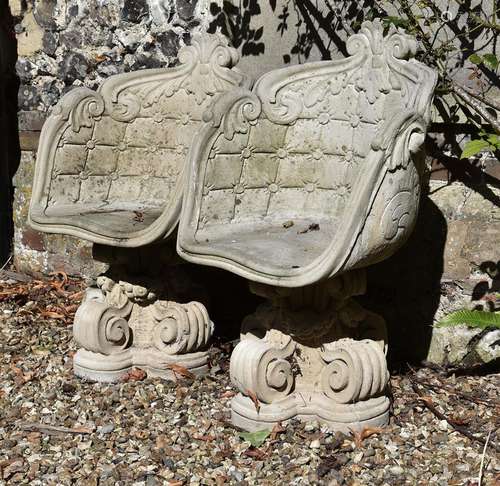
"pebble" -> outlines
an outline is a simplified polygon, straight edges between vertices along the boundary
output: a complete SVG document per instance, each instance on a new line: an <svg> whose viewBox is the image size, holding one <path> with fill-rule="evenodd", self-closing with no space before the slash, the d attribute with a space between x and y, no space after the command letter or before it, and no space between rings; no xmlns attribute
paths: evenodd
<svg viewBox="0 0 500 486"><path fill-rule="evenodd" d="M105 425L98 428L97 431L102 434L108 434L114 431L115 426L113 426L115 425L111 423L106 425Z"/></svg>
<svg viewBox="0 0 500 486"><path fill-rule="evenodd" d="M319 449L321 445L320 440L318 439L314 439L316 440L311 441L310 446L310 448L315 449Z"/></svg>
<svg viewBox="0 0 500 486"><path fill-rule="evenodd" d="M36 372L36 378L19 386L15 381L12 353L0 354L0 369L3 379L0 389L0 410L4 410L5 420L0 425L0 450L6 451L2 459L2 471L10 479L0 478L8 484L120 484L152 485L157 484L238 484L245 485L262 484L298 486L302 484L363 485L436 484L466 484L477 477L483 447L460 434L441 429L440 421L426 408L421 414L415 411L415 398L407 376L395 374L391 380L395 406L400 411L396 420L377 434L364 439L361 446L354 444L352 436L328 431L322 426L323 437L319 438L319 425L314 422L307 424L292 419L281 425L286 429L256 449L250 447L229 424L229 400L219 400L222 392L232 390L228 374L229 355L213 347L210 351L223 372L190 382L168 383L155 378L148 378L140 382L105 384L88 383L75 377L64 361L75 349L70 326L56 324L39 317L36 326L10 302L0 302L0 316L4 316L2 306L9 305L15 317L4 320L1 330L3 343L15 342L27 352L16 352L14 365L19 369ZM474 413L467 427L475 434L482 434L499 421L491 407L459 400L461 396L430 391L433 401L448 417L467 417ZM470 387L468 393L498 403L499 378L493 375L477 377L460 376L453 388L460 393L462 385ZM69 427L86 426L97 433L56 436L18 430L16 424L23 422L48 423ZM484 470L484 485L494 484L494 475L500 463L488 449L488 465ZM446 380L442 375L424 369L420 376L423 381ZM50 353L41 355L30 350L50 347Z"/></svg>

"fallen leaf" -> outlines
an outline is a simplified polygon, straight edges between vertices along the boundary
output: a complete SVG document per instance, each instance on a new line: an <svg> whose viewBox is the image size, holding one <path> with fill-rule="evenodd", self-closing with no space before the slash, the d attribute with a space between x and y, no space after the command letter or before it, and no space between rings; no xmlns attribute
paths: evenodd
<svg viewBox="0 0 500 486"><path fill-rule="evenodd" d="M240 432L239 437L246 441L250 442L250 443L255 449L261 446L269 436L271 434L271 430L265 429L260 431L252 432Z"/></svg>
<svg viewBox="0 0 500 486"><path fill-rule="evenodd" d="M258 399L258 398L254 392L246 388L245 393L251 399L254 404L254 405L257 412L258 414L260 410L260 403Z"/></svg>
<svg viewBox="0 0 500 486"><path fill-rule="evenodd" d="M199 440L206 442L211 442L215 440L216 438L215 436L211 435L204 435L200 436L193 436L194 439Z"/></svg>
<svg viewBox="0 0 500 486"><path fill-rule="evenodd" d="M247 449L242 453L245 455L256 459L261 460L265 459L268 455L268 454L260 449L256 448L254 449Z"/></svg>
<svg viewBox="0 0 500 486"><path fill-rule="evenodd" d="M229 479L230 478L226 475L222 474L215 476L215 479L217 486L220 486L225 484Z"/></svg>
<svg viewBox="0 0 500 486"><path fill-rule="evenodd" d="M122 378L121 381L125 382L132 381L140 381L144 380L147 376L146 372L143 370L139 368L133 368L125 374Z"/></svg>
<svg viewBox="0 0 500 486"><path fill-rule="evenodd" d="M176 377L176 375L177 375L190 379L194 379L195 377L196 376L185 367L174 363L166 364L166 368L171 369Z"/></svg>
<svg viewBox="0 0 500 486"><path fill-rule="evenodd" d="M278 435L286 430L283 426L282 428L281 422L279 422L275 424L271 432L271 437L270 435L271 440L276 440L276 439Z"/></svg>
<svg viewBox="0 0 500 486"><path fill-rule="evenodd" d="M353 430L350 431L353 433L354 440L356 447L361 447L364 439L368 438L373 435L381 433L383 429L379 427L365 427L361 431Z"/></svg>
<svg viewBox="0 0 500 486"><path fill-rule="evenodd" d="M65 315L52 311L45 310L40 312L40 316L45 317L56 319L65 319L66 317Z"/></svg>

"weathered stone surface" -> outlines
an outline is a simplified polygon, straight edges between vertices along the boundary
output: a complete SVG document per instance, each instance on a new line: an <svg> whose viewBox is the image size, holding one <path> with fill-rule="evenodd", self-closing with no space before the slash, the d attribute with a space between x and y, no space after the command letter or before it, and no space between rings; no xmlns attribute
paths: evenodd
<svg viewBox="0 0 500 486"><path fill-rule="evenodd" d="M341 431L388 423L388 402L384 392L388 377L385 359L385 321L350 299L365 292L364 268L391 256L405 241L414 226L418 210L423 159L421 149L430 116L430 109L436 76L430 68L414 61L415 40L392 27L384 38L382 22L364 22L360 31L348 40L349 57L344 60L310 64L271 71L257 80L252 91L241 89L217 100L204 117L207 121L190 152L190 163L178 233L177 252L188 261L223 268L252 281L252 290L271 301L244 322L241 341L234 350L231 360L231 379L241 392L232 401L232 423L247 430L258 430L292 417L318 419Z"/></svg>
<svg viewBox="0 0 500 486"><path fill-rule="evenodd" d="M221 35L201 34L193 37L192 45L181 48L179 67L151 71L145 70L111 78L96 92L83 88L70 91L60 102L46 122L40 144L29 221L38 230L80 236L97 243L126 247L141 246L166 237L172 232L178 220L184 183L184 161L195 136L202 123L202 117L214 97L239 86L246 87L251 81L233 66L239 61L236 52ZM76 54L70 58L84 59Z"/></svg>
<svg viewBox="0 0 500 486"><path fill-rule="evenodd" d="M92 260L92 246L87 242L60 235L45 235L35 231L28 226L28 212L35 162L34 152L24 151L21 157L20 164L14 179L15 194L14 207L14 264L18 270L29 274L38 273L48 273L61 270L71 275L82 275L90 277L95 277L107 269L107 265Z"/></svg>
<svg viewBox="0 0 500 486"><path fill-rule="evenodd" d="M194 18L199 18L200 12L196 1L183 3L178 15L173 1L125 2L121 0L105 2L88 2L84 0L38 0L24 3L16 0L9 0L10 11L15 18L15 30L19 44L17 70L21 82L18 93L20 141L23 149L30 152L23 155L20 172L17 178L20 193L16 197L16 213L26 215L29 199L24 193L32 183L31 178L33 167L26 171L26 165L34 163L31 151L35 151L43 119L64 93L74 86L86 86L94 89L107 77L126 71L165 66L176 62L178 48L188 42L190 33L200 29L197 23L180 22L188 13L192 6ZM16 261L23 270L52 272L61 265L70 272L91 276L99 272L91 258L90 245L61 235L44 236L46 252L31 250L22 243L26 220L16 216L17 231L14 246ZM153 22L153 12L161 16L161 22Z"/></svg>
<svg viewBox="0 0 500 486"><path fill-rule="evenodd" d="M196 302L182 304L172 301L175 297L170 290L172 286L165 283L176 277L171 269L163 281L164 287L161 295L142 285L121 281L119 283L107 277L98 277L96 286L87 290L86 298L77 311L73 328L76 341L80 347L74 358L74 370L77 375L91 380L110 382L119 381L134 367L139 367L147 371L149 375L176 380L176 366L195 374L205 373L208 369L208 353L206 349L213 332L213 325L203 304Z"/></svg>
<svg viewBox="0 0 500 486"><path fill-rule="evenodd" d="M428 361L441 365L447 365L459 367L472 367L488 363L492 361L500 359L500 330L487 330L483 331L478 329L469 328L465 326L452 326L454 327L438 328L434 329L428 356Z"/></svg>
<svg viewBox="0 0 500 486"><path fill-rule="evenodd" d="M43 44L43 31L37 23L33 14L29 13L24 18L21 25L22 29L22 33L17 37L18 45L18 52L19 56L24 56L28 57L33 55L42 50Z"/></svg>
<svg viewBox="0 0 500 486"><path fill-rule="evenodd" d="M221 35L200 34L193 37L191 45L182 47L179 67L140 71L111 78L97 92L84 88L72 90L61 100L45 123L39 147L29 218L32 227L37 230L78 236L90 241L116 247L141 247L165 238L174 230L178 220L183 192L186 154L202 124L203 116L215 97L237 88L249 86L251 81L233 66L239 61L236 52ZM174 379L176 368L199 374L207 371L208 354L205 348L214 330L206 309L200 302L175 303L171 281L177 283L177 273L171 268L163 269L169 276L161 275L164 286L160 295L141 284L126 282L123 267L118 280L98 276L96 287L91 287L77 313L74 323L75 338L80 347L74 358L74 369L79 376L100 381L118 381L134 367L140 367L152 374ZM28 246L32 252L43 252L47 246L39 233L23 230L17 246ZM134 260L126 266L141 270L147 265L136 255L127 255ZM80 54L74 54L72 59L85 60ZM164 248L156 246L157 253L164 252Z"/></svg>

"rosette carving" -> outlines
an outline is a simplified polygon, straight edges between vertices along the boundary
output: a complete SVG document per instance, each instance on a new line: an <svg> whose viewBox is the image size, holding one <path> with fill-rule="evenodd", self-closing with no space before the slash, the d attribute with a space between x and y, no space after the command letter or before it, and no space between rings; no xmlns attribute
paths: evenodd
<svg viewBox="0 0 500 486"><path fill-rule="evenodd" d="M230 366L230 376L232 381L244 395L249 391L254 392L260 402L271 403L277 399L288 396L294 385L294 376L291 363L287 359L293 355L296 345L291 338L287 337L284 344L279 347L269 341L251 338L242 340L233 351Z"/></svg>
<svg viewBox="0 0 500 486"><path fill-rule="evenodd" d="M344 404L357 402L369 399L379 395L383 392L387 384L389 376L382 347L374 341L369 340L357 341L350 339L341 339L333 343L326 344L320 352L322 358L327 364L321 372L320 380L323 393L336 402Z"/></svg>
<svg viewBox="0 0 500 486"><path fill-rule="evenodd" d="M96 292L89 292L85 300L76 312L73 328L75 341L84 348L89 351L106 355L116 354L127 348L131 342L131 331L127 321L132 311L133 304L127 300L122 302L122 307L115 307L104 301L104 295L98 291Z"/></svg>
<svg viewBox="0 0 500 486"><path fill-rule="evenodd" d="M152 343L157 349L169 355L187 353L197 351L204 348L207 344L213 332L213 324L210 319L206 309L200 302L191 302L187 304L180 304L170 301L158 301L151 308L152 316L157 322L154 326L152 332Z"/></svg>

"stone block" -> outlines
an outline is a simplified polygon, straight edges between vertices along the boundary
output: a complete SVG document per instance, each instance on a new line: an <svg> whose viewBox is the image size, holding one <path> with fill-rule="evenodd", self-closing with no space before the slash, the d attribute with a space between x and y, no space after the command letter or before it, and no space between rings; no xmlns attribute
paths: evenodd
<svg viewBox="0 0 500 486"><path fill-rule="evenodd" d="M35 19L34 14L30 11L23 19L21 24L22 28L22 32L18 34L17 38L18 46L18 55L28 57L32 56L43 49L43 37L44 33L42 28L38 24Z"/></svg>

